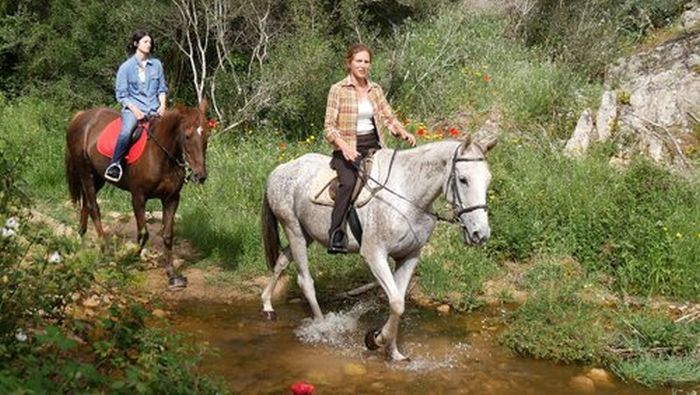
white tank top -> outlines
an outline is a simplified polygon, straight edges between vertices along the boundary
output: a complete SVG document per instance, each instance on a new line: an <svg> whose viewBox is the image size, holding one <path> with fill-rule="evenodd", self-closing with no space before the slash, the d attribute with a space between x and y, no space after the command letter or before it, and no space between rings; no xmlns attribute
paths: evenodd
<svg viewBox="0 0 700 395"><path fill-rule="evenodd" d="M358 135L362 135L371 133L374 129L374 125L372 120L374 113L373 108L371 102L367 99L358 102L357 126L356 130Z"/></svg>

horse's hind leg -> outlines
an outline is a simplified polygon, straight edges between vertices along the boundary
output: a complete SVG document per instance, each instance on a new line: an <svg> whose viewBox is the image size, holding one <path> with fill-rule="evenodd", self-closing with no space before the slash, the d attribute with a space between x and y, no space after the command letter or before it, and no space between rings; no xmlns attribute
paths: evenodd
<svg viewBox="0 0 700 395"><path fill-rule="evenodd" d="M100 209L96 197L97 193L102 185L102 183L96 184L94 178L96 177L94 174L88 177L84 177L82 182L83 188L83 206L81 210L81 231L83 224L83 216L86 210L88 212L95 226L98 235L100 239L104 240L105 236L104 230L102 226ZM85 217L85 229L87 226L87 221Z"/></svg>
<svg viewBox="0 0 700 395"><path fill-rule="evenodd" d="M270 281L264 290L261 295L263 306L263 310L261 311L261 315L268 320L276 320L276 314L272 306L272 296L278 280L282 273L288 266L292 260L292 256L290 247L285 247L276 261Z"/></svg>
<svg viewBox="0 0 700 395"><path fill-rule="evenodd" d="M145 203L146 203L144 195L141 193L132 193L132 206L134 213L136 221L137 229L137 241L139 245L139 252L143 249L149 237L145 219Z"/></svg>
<svg viewBox="0 0 700 395"><path fill-rule="evenodd" d="M90 214L89 211L89 207L86 201L85 193L82 193L81 205L80 212L80 221L78 233L80 237L83 237L87 230L88 223L88 219Z"/></svg>
<svg viewBox="0 0 700 395"><path fill-rule="evenodd" d="M298 268L297 281L311 307L315 319L322 319L323 315L316 298L314 285L314 281L310 273L308 264L307 247L308 240L300 225L297 223L289 226L285 224L284 229L289 241L289 247L291 250L293 261L296 262Z"/></svg>

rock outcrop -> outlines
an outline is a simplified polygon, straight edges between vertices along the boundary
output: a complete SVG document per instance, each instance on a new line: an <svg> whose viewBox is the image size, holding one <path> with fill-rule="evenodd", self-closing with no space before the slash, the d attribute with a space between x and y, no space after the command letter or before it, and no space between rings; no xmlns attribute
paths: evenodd
<svg viewBox="0 0 700 395"><path fill-rule="evenodd" d="M687 157L698 154L700 145L700 7L696 6L682 16L684 31L678 36L651 49L620 60L608 69L605 81L605 90L596 114L589 109L584 111L574 132L565 149L566 155L575 156L584 153L590 142L613 139L617 148L617 161L639 154L644 154L658 162L671 164L681 168L691 168L693 163Z"/></svg>

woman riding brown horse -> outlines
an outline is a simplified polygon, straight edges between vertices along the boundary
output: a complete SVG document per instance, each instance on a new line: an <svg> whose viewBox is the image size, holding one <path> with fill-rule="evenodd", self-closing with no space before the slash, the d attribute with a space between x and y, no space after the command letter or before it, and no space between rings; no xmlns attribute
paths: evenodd
<svg viewBox="0 0 700 395"><path fill-rule="evenodd" d="M147 200L157 198L161 200L163 208L163 237L165 249L165 269L169 279L169 289L185 288L188 280L175 272L172 263L172 255L174 218L179 202L181 189L186 179L187 167L191 167L191 178L194 182L203 183L207 176L205 161L209 127L206 116L207 102L205 98L197 108L179 106L172 110L167 110L162 118L156 118L151 123L148 139L142 156L128 167L120 181L114 184L119 188L130 192L137 225L139 249L143 248L149 236L145 220L145 205ZM96 195L105 183L104 173L111 160L97 151L97 142L101 131L112 121L119 117L118 111L106 108L96 108L75 114L69 125L67 135L67 147L65 160L67 180L72 201L80 206L80 220L79 235L84 235L87 229L88 214L92 219L99 237L105 239Z"/></svg>

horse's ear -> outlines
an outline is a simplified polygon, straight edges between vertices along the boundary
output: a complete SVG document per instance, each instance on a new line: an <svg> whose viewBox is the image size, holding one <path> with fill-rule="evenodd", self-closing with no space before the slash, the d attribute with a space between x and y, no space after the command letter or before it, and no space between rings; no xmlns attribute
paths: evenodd
<svg viewBox="0 0 700 395"><path fill-rule="evenodd" d="M208 100L206 96L203 96L199 103L199 108L200 112L206 114L208 106Z"/></svg>
<svg viewBox="0 0 700 395"><path fill-rule="evenodd" d="M472 143L472 138L471 134L467 133L464 136L464 140L463 145L465 149Z"/></svg>
<svg viewBox="0 0 700 395"><path fill-rule="evenodd" d="M497 136L493 135L486 137L482 140L479 142L480 146L484 148L484 152L488 152L490 150L494 147L495 147L498 141Z"/></svg>

